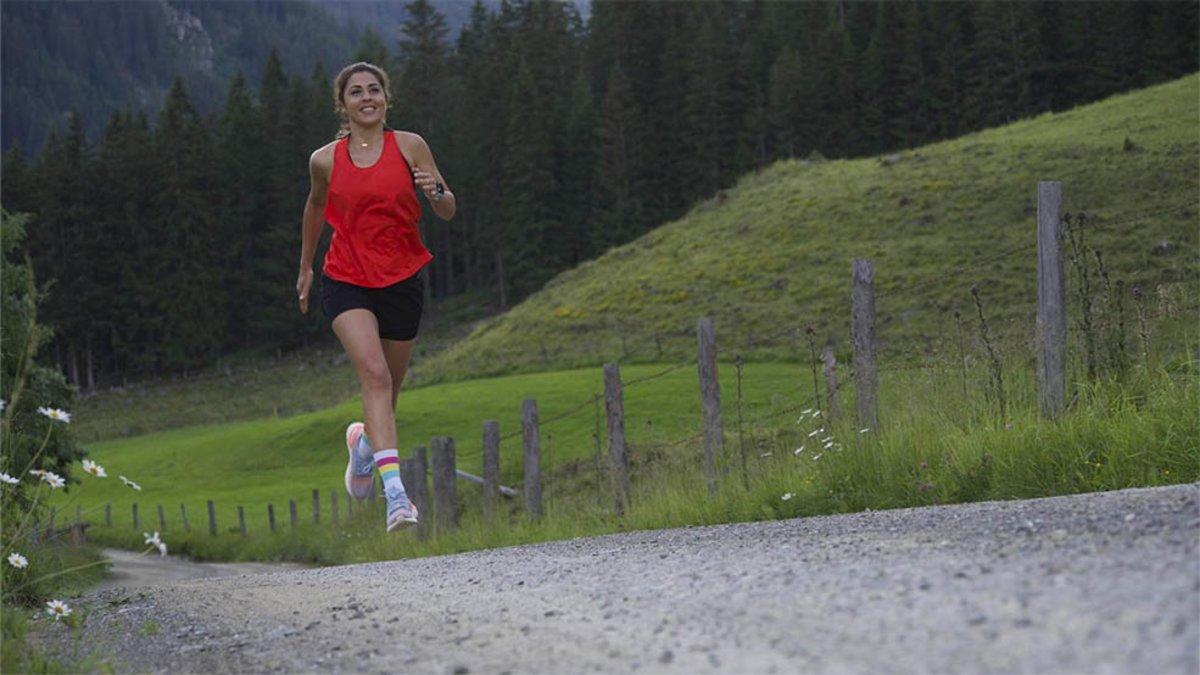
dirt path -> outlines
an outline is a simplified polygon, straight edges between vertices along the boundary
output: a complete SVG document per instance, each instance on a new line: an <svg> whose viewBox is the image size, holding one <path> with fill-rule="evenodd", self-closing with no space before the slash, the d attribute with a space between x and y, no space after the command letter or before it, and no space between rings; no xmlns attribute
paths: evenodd
<svg viewBox="0 0 1200 675"><path fill-rule="evenodd" d="M191 672L567 673L616 672L720 673L879 672L1197 673L1200 669L1200 487L1196 484L1025 501L996 502L623 534L414 560L181 582L131 591L108 590L91 595L83 639L120 671ZM149 621L160 627L153 637L130 629Z"/></svg>
<svg viewBox="0 0 1200 675"><path fill-rule="evenodd" d="M175 556L162 557L156 554L147 555L120 549L104 549L103 554L111 564L110 577L95 587L94 592L122 588L129 589L167 584L181 581L231 576L245 574L256 574L305 569L302 565L287 563L211 563L192 562Z"/></svg>

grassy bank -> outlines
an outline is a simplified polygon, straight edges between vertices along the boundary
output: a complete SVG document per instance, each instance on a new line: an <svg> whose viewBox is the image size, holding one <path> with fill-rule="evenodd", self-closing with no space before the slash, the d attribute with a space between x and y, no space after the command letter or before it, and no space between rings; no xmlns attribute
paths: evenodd
<svg viewBox="0 0 1200 675"><path fill-rule="evenodd" d="M516 500L506 501L508 512L496 522L485 522L479 511L480 490L460 481L459 494L464 513L461 528L420 541L413 533L383 535L381 508L360 510L337 526L310 524L306 501L301 501L301 525L294 530L284 524L276 535L265 532L265 523L254 523L247 539L231 531L232 519L224 517L220 536L211 537L198 516L188 534L173 526L165 534L174 551L209 559L292 560L329 564L410 557L622 531L997 499L1023 498L1200 481L1200 386L1194 364L1179 361L1077 389L1074 407L1056 424L1040 420L1026 368L1006 369L1008 415L1001 420L978 380L963 380L961 371L945 367L891 371L883 380L880 428L864 433L846 416L834 423L794 411L812 396L794 365L755 364L745 372L746 409L739 429L732 399L734 381L725 386L726 449L720 460L721 488L712 498L707 495L699 440L671 441L694 435L698 418L684 407L671 416L637 416L640 401L664 411L667 401L696 398L674 385L694 386L692 373L672 384L681 371L644 384L646 391L626 395L634 493L632 509L622 518L614 517L608 475L597 471L590 436L595 424L590 414L567 418L543 431L545 519L529 524ZM142 538L126 524L94 532L106 544L138 547ZM516 445L504 445L504 481L516 483ZM206 479L178 479L170 492L184 495ZM477 464L478 454L464 441L459 466ZM436 400L447 401L459 383L426 388L431 394L447 388ZM284 480L285 472L265 471L256 474L263 483ZM779 389L746 386L774 378ZM853 410L853 402L842 396L842 409ZM534 375L499 379L519 383ZM831 448L821 447L825 437L833 437ZM741 450L747 457L743 480Z"/></svg>

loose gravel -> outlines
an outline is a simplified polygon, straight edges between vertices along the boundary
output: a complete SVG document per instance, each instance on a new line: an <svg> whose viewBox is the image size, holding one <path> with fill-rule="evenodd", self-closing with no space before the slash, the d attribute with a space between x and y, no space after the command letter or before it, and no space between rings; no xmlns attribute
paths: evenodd
<svg viewBox="0 0 1200 675"><path fill-rule="evenodd" d="M111 589L92 593L81 604L90 608L80 641L122 672L588 673L593 672L1084 673L1200 673L1200 483L1023 501L993 502L622 534L413 560L190 581L137 589ZM137 627L154 624L152 636Z"/></svg>

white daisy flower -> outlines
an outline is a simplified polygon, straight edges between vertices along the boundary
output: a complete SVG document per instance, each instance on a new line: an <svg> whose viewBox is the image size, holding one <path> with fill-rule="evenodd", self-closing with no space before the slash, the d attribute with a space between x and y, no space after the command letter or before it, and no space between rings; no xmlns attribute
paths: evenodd
<svg viewBox="0 0 1200 675"><path fill-rule="evenodd" d="M799 455L804 451L805 447L806 446L802 446L793 451L793 454L798 456Z"/></svg>
<svg viewBox="0 0 1200 675"><path fill-rule="evenodd" d="M819 453L815 455L814 455L812 459L815 461L819 460L823 454L824 453Z"/></svg>
<svg viewBox="0 0 1200 675"><path fill-rule="evenodd" d="M861 434L869 432L871 430L868 428L863 428L859 430L860 435Z"/></svg>
<svg viewBox="0 0 1200 675"><path fill-rule="evenodd" d="M15 568L20 569L24 568L28 566L28 561L24 556L19 553L14 552L7 557L8 563Z"/></svg>
<svg viewBox="0 0 1200 675"><path fill-rule="evenodd" d="M72 613L72 609L65 603L59 600L53 600L45 602L47 606L46 611L53 616L54 616L56 621L63 617L68 616Z"/></svg>
<svg viewBox="0 0 1200 675"><path fill-rule="evenodd" d="M830 442L823 444L823 446L822 446L824 450L827 450L833 447L834 444L831 442Z"/></svg>
<svg viewBox="0 0 1200 675"><path fill-rule="evenodd" d="M773 452L768 451L760 454L760 457L763 458L769 457L773 455Z"/></svg>
<svg viewBox="0 0 1200 675"><path fill-rule="evenodd" d="M57 489L65 486L65 480L53 472L44 472L41 477L52 489Z"/></svg>
<svg viewBox="0 0 1200 675"><path fill-rule="evenodd" d="M815 410L817 411L814 411L812 416L815 418L819 417L821 413L821 411L819 410Z"/></svg>
<svg viewBox="0 0 1200 675"><path fill-rule="evenodd" d="M141 486L135 482L130 480L123 475L118 475L119 479L123 482L123 484L137 491L141 491Z"/></svg>
<svg viewBox="0 0 1200 675"><path fill-rule="evenodd" d="M808 408L802 411L801 410L801 415L807 415L813 412L813 408Z"/></svg>
<svg viewBox="0 0 1200 675"><path fill-rule="evenodd" d="M145 544L148 545L158 546L162 543L161 541L159 532L155 531L152 535L149 533L143 533L145 538Z"/></svg>
<svg viewBox="0 0 1200 675"><path fill-rule="evenodd" d="M105 470L102 466L91 460L85 459L82 462L83 470L86 472L101 478L107 477Z"/></svg>
<svg viewBox="0 0 1200 675"><path fill-rule="evenodd" d="M37 477L41 477L48 473L47 471L39 469L33 469L28 472L29 474Z"/></svg>
<svg viewBox="0 0 1200 675"><path fill-rule="evenodd" d="M6 473L0 472L0 482L11 484L18 484L20 480L11 476Z"/></svg>
<svg viewBox="0 0 1200 675"><path fill-rule="evenodd" d="M833 436L825 436L827 437L821 439L820 442L823 443L828 443L832 441L833 440Z"/></svg>
<svg viewBox="0 0 1200 675"><path fill-rule="evenodd" d="M808 434L808 437L811 438L823 432L823 429L818 429L813 431Z"/></svg>
<svg viewBox="0 0 1200 675"><path fill-rule="evenodd" d="M790 500L794 497L793 493L788 492L781 496L781 500L786 501Z"/></svg>
<svg viewBox="0 0 1200 675"><path fill-rule="evenodd" d="M38 412L44 415L52 420L59 421L66 423L70 423L71 414L58 408L39 407Z"/></svg>

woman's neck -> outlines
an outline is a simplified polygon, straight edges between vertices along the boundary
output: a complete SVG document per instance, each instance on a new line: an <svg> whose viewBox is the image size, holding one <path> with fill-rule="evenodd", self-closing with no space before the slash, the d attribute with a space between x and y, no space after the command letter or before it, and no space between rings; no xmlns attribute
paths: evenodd
<svg viewBox="0 0 1200 675"><path fill-rule="evenodd" d="M384 133L384 126L383 123L369 127L365 127L352 124L350 126L350 136L351 142L363 147L371 147L377 145L383 137Z"/></svg>

